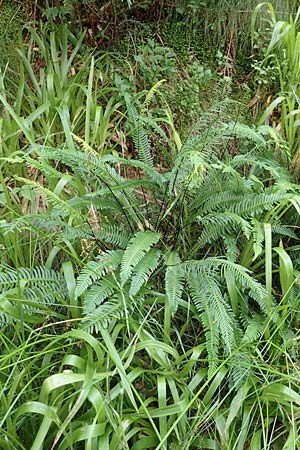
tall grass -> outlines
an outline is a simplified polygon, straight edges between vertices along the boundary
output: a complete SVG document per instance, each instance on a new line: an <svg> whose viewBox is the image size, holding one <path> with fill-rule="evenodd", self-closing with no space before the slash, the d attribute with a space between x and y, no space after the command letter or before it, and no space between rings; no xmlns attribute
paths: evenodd
<svg viewBox="0 0 300 450"><path fill-rule="evenodd" d="M275 93L274 98L262 116L260 122L268 120L270 116L276 112L280 119L278 126L282 135L287 141L291 154L291 160L294 172L298 175L299 169L299 148L300 143L299 138L299 97L300 93L299 82L300 38L300 30L299 25L300 9L297 10L294 16L290 16L289 20L279 20L272 3L260 3L256 8L253 15L252 26L253 33L257 17L263 6L267 7L269 12L271 29L270 38L269 42L266 48L262 65L266 65L272 68L276 75L276 80L280 89Z"/></svg>

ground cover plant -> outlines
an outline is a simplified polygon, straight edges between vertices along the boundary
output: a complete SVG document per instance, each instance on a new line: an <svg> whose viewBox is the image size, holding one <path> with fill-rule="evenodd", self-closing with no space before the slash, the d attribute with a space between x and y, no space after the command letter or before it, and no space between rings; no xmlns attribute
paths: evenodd
<svg viewBox="0 0 300 450"><path fill-rule="evenodd" d="M6 68L1 74L0 99L3 108L1 120L0 267L0 447L6 450L95 449L171 450L180 449L254 450L299 449L299 339L300 263L299 254L300 191L291 157L295 154L287 135L264 119L274 108L274 104L253 123L244 123L244 105L229 96L234 81L218 67L208 69L198 60L179 67L174 50L145 37L145 45L139 44L133 58L119 53L99 52L88 47L87 31L57 21L60 10L48 2L45 12L53 22L27 26L17 49L20 75L17 83ZM209 86L215 97L198 106L181 75L185 69L196 87L199 100L204 86ZM178 92L187 96L172 112L176 89L171 90L173 80L182 81ZM190 104L192 110L187 121L178 117ZM253 28L262 5L253 12ZM288 28L287 22L280 22L281 30ZM149 1L138 7L147 11ZM297 20L289 19L297 32ZM78 7L65 2L65 8ZM165 96L169 88L171 103Z"/></svg>

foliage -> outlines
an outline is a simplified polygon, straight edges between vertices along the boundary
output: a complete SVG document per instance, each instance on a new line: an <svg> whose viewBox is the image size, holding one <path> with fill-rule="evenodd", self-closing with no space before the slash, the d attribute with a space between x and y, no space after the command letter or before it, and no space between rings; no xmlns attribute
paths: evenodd
<svg viewBox="0 0 300 450"><path fill-rule="evenodd" d="M140 80L143 83L142 88L149 89L160 80L171 76L175 71L175 56L171 49L161 46L156 43L152 39L148 39L144 46L139 46L136 50L135 62L136 62Z"/></svg>
<svg viewBox="0 0 300 450"><path fill-rule="evenodd" d="M283 21L278 19L271 3L260 3L254 11L252 28L254 28L257 15L263 6L267 5L270 14L271 30L271 35L268 47L266 48L264 58L260 66L266 65L276 74L276 78L280 89L275 94L274 98L264 113L260 120L261 122L270 120L271 115L279 114L280 120L279 128L283 136L287 141L291 152L292 160L292 164L297 175L299 168L299 111L298 107L299 89L299 63L300 42L299 19L300 10L299 7L294 19L291 15L290 21Z"/></svg>
<svg viewBox="0 0 300 450"><path fill-rule="evenodd" d="M71 29L65 24L29 28L28 40L18 50L21 63L16 98L10 93L7 72L2 73L0 99L6 110L1 118L0 201L1 210L0 233L1 258L0 265L0 447L6 450L78 449L191 450L202 448L222 450L282 448L286 450L299 448L298 382L299 348L299 224L300 202L299 187L285 165L288 144L273 127L262 123L250 126L240 122L242 107L236 100L221 100L229 91L227 53L220 52L221 67L211 72L193 54L180 70L172 51L154 39L136 47L134 62L120 55L89 53L84 33ZM171 16L170 3L162 2L161 19L155 2L146 0L132 5L132 15L152 12L158 21ZM203 7L202 2L172 2L178 18L188 8L197 13ZM47 8L63 6L72 10L74 22L81 5L77 2L47 3ZM114 3L116 18L123 6L117 2L106 2L107 9ZM87 1L91 17L99 5ZM57 22L69 18L67 12L52 19ZM178 132L177 122L184 123L184 133ZM203 99L204 87L208 90L210 99ZM196 25L188 17L187 23L193 30ZM170 99L170 106L166 105L162 93ZM172 114L187 114L184 120Z"/></svg>
<svg viewBox="0 0 300 450"><path fill-rule="evenodd" d="M95 59L92 55L86 56L84 66L81 54L84 32L75 37L65 26L58 26L56 31L43 27L39 32L29 26L30 38L29 44L17 50L21 61L20 76L16 99L12 107L12 99L7 94L7 89L5 73L1 75L1 85L0 100L5 110L1 128L2 139L1 150L2 156L9 156L27 144L38 142L47 145L58 145L66 143L69 148L75 148L74 139L83 137L87 144L91 144L98 150L103 149L107 142L116 139L115 132L115 127L121 119L119 112L121 104L117 99L114 86L107 83L102 70L106 63L102 61L101 57Z"/></svg>

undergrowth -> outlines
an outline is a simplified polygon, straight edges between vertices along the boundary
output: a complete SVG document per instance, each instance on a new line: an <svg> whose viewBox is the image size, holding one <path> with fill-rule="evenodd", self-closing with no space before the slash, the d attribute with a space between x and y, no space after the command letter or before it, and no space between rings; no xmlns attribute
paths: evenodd
<svg viewBox="0 0 300 450"><path fill-rule="evenodd" d="M243 123L244 105L228 97L231 84L226 73L206 68L195 58L179 72L174 51L149 40L137 45L133 59L110 53L88 53L83 46L85 32L71 31L66 24L27 28L29 40L18 47L20 70L15 99L9 89L8 69L1 73L0 100L5 110L1 116L0 227L1 264L0 279L0 430L0 447L6 450L78 449L137 450L201 449L234 450L299 449L299 273L299 226L300 198L299 187L289 170L291 157L285 136L262 119L257 125ZM214 86L206 101L201 94L207 85ZM171 85L180 78L180 86Z"/></svg>

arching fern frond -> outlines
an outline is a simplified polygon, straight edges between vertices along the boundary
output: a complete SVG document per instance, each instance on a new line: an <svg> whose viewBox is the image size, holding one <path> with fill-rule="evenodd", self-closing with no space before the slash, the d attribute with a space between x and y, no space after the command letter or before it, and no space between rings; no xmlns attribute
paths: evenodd
<svg viewBox="0 0 300 450"><path fill-rule="evenodd" d="M75 296L79 297L93 284L100 279L106 274L110 271L113 271L120 265L123 252L122 250L111 250L103 254L95 261L91 261L86 264L81 271L77 279L77 283L75 291Z"/></svg>
<svg viewBox="0 0 300 450"><path fill-rule="evenodd" d="M11 314L13 320L22 317L20 308L26 312L28 320L31 320L29 315L40 313L49 315L50 313L56 314L60 311L65 302L68 295L67 288L64 278L59 272L43 267L13 269L5 266L0 274L0 295L3 301L0 306L1 312L4 312L6 316ZM38 316L34 321L39 321Z"/></svg>
<svg viewBox="0 0 300 450"><path fill-rule="evenodd" d="M114 245L123 249L126 248L130 238L130 234L128 231L120 229L120 227L119 226L111 225L106 225L102 224L100 230L99 230L95 232L95 237L100 241Z"/></svg>
<svg viewBox="0 0 300 450"><path fill-rule="evenodd" d="M110 277L101 278L101 282L93 284L87 291L84 296L83 305L83 312L84 316L86 316L93 312L96 308L104 302L107 298L112 296L115 290L115 285L114 280Z"/></svg>
<svg viewBox="0 0 300 450"><path fill-rule="evenodd" d="M98 333L102 327L106 327L109 321L113 319L120 319L123 315L122 303L119 297L111 298L103 304L102 304L92 311L86 316L83 319L81 323L81 328L85 329L90 332Z"/></svg>
<svg viewBox="0 0 300 450"><path fill-rule="evenodd" d="M146 96L144 102L142 106L141 113L142 114L145 112L152 100L154 96L158 91L160 87L163 83L167 81L166 79L162 79L155 83L146 94Z"/></svg>
<svg viewBox="0 0 300 450"><path fill-rule="evenodd" d="M266 313L266 288L263 286L250 275L251 273L249 270L242 266L226 259L212 257L200 261L194 260L187 261L182 264L183 269L187 276L191 275L200 278L204 276L211 276L212 278L219 275L226 278L226 274L229 273L236 281L242 290L247 290L252 298L258 303L262 311Z"/></svg>
<svg viewBox="0 0 300 450"><path fill-rule="evenodd" d="M146 284L150 276L154 271L157 267L160 261L161 253L158 249L150 249L145 255L142 260L138 263L134 269L134 275L133 273L129 294L135 296L143 285Z"/></svg>
<svg viewBox="0 0 300 450"><path fill-rule="evenodd" d="M121 269L120 273L122 284L129 280L133 270L142 259L152 246L158 242L160 238L160 234L148 231L136 233L130 241L123 255L121 265Z"/></svg>
<svg viewBox="0 0 300 450"><path fill-rule="evenodd" d="M80 214L69 205L67 201L65 201L49 189L43 186L37 182L20 177L16 177L17 180L32 188L32 189L38 193L43 197L52 205L60 210L67 212L69 215L74 216L80 216Z"/></svg>
<svg viewBox="0 0 300 450"><path fill-rule="evenodd" d="M213 337L214 328L218 327L219 334L225 349L228 354L231 353L235 345L235 333L234 329L236 324L229 306L224 299L222 292L215 278L204 273L202 273L201 278L192 276L188 277L188 286L194 303L202 318L208 307L211 312L210 317L213 317L213 322L210 327L209 331Z"/></svg>
<svg viewBox="0 0 300 450"><path fill-rule="evenodd" d="M213 241L216 241L222 237L240 229L242 230L246 238L249 239L252 230L251 228L251 224L240 216L234 213L226 212L222 213L215 214L211 213L199 219L199 223L204 226L197 245L197 248L201 248L205 245L209 244Z"/></svg>

